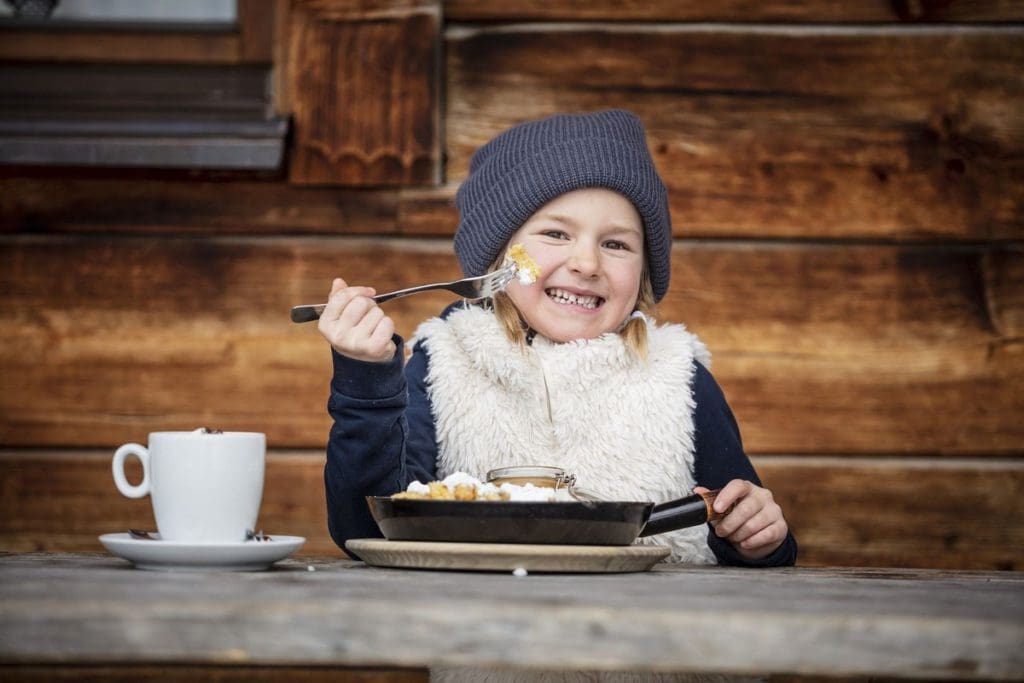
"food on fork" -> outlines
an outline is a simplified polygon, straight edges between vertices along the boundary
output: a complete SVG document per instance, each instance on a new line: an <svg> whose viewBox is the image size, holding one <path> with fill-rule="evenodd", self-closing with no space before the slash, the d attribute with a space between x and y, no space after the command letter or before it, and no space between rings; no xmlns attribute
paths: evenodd
<svg viewBox="0 0 1024 683"><path fill-rule="evenodd" d="M485 501L572 502L574 499L567 489L557 489L531 484L519 485L507 483L496 485L490 482L484 482L464 472L455 472L441 481L433 481L426 484L416 481L411 482L405 491L392 495L391 499Z"/></svg>
<svg viewBox="0 0 1024 683"><path fill-rule="evenodd" d="M516 274L521 284L526 285L530 285L536 282L541 273L540 268L532 259L527 252L523 244L518 243L510 246L507 255L507 259L513 262L516 266Z"/></svg>

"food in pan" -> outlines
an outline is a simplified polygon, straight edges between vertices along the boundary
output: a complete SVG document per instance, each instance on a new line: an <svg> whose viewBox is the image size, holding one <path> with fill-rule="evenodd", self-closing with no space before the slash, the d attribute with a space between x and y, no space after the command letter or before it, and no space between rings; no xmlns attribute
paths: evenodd
<svg viewBox="0 0 1024 683"><path fill-rule="evenodd" d="M548 502L573 501L574 499L567 489L557 489L529 484L521 485L506 483L498 485L488 482L484 482L471 475L457 471L440 481L433 481L426 484L416 481L411 482L406 490L392 495L392 499L437 500L482 501L521 501Z"/></svg>
<svg viewBox="0 0 1024 683"><path fill-rule="evenodd" d="M521 284L526 285L530 285L537 281L541 272L540 268L528 254L523 244L517 243L510 247L507 254L507 259L512 261L516 266L516 273Z"/></svg>

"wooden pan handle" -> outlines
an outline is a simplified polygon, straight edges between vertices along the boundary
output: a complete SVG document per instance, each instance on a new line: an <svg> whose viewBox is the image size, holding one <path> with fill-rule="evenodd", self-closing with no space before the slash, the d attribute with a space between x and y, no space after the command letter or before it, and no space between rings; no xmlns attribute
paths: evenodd
<svg viewBox="0 0 1024 683"><path fill-rule="evenodd" d="M722 489L716 489L697 494L704 500L707 507L707 522L713 522L718 520L729 514L735 506L735 503L723 512L718 512L714 510L713 503Z"/></svg>

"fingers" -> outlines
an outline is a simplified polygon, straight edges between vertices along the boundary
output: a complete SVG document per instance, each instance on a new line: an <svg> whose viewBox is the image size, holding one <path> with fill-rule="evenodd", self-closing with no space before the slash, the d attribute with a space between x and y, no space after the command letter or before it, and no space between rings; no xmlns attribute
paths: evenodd
<svg viewBox="0 0 1024 683"><path fill-rule="evenodd" d="M750 558L760 558L769 555L782 544L788 532L788 527L783 523L775 523L765 528L737 544L742 554Z"/></svg>
<svg viewBox="0 0 1024 683"><path fill-rule="evenodd" d="M734 479L720 489L713 504L714 509L718 512L724 512L750 494L755 487L754 483L744 480L738 479Z"/></svg>
<svg viewBox="0 0 1024 683"><path fill-rule="evenodd" d="M394 324L391 318L387 316L381 308L375 304L371 304L352 329L355 337L363 341L365 353L370 354L390 348L389 358L394 352L394 344L391 339L394 332ZM350 307L363 303L366 299L356 299Z"/></svg>
<svg viewBox="0 0 1024 683"><path fill-rule="evenodd" d="M714 525L716 534L736 546L742 555L752 558L764 557L776 549L786 537L788 530L781 508L774 500L771 491L744 480L733 480L722 488L713 504L716 510L722 512L732 507L728 514Z"/></svg>
<svg viewBox="0 0 1024 683"><path fill-rule="evenodd" d="M367 297L372 297L376 291L370 287L350 286L341 278L335 278L332 283L331 292L326 306L320 317L321 322L330 323L339 319L343 311L353 299L360 296Z"/></svg>
<svg viewBox="0 0 1024 683"><path fill-rule="evenodd" d="M743 548L754 548L758 546L759 541L769 542L782 539L782 536L776 536L779 524L776 524L782 520L781 510L777 504L771 502L747 520L728 536L729 540Z"/></svg>
<svg viewBox="0 0 1024 683"><path fill-rule="evenodd" d="M336 278L332 283L330 296L318 323L318 329L338 353L360 360L378 362L391 360L396 350L392 337L394 333L394 323L372 299L375 290L369 287L349 286L342 278Z"/></svg>

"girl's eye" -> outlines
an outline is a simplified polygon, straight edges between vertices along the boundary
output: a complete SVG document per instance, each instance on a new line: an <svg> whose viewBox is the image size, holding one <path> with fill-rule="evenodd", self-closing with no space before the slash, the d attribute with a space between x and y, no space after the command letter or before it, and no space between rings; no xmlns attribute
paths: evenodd
<svg viewBox="0 0 1024 683"><path fill-rule="evenodd" d="M560 230L552 229L544 230L541 234L547 237L555 239L564 239L568 236L564 231Z"/></svg>
<svg viewBox="0 0 1024 683"><path fill-rule="evenodd" d="M621 241L615 240L611 240L606 242L605 243L605 247L614 250L629 250L630 246L626 243Z"/></svg>

